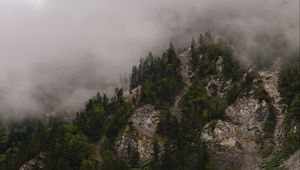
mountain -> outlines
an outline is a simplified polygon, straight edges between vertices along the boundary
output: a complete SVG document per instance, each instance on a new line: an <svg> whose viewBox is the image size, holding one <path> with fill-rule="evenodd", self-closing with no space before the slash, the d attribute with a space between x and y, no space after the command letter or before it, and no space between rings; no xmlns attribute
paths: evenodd
<svg viewBox="0 0 300 170"><path fill-rule="evenodd" d="M190 169L300 169L300 127L299 123L300 103L300 72L298 67L292 64L276 69L259 69L254 66L249 68L240 64L236 58L233 45L224 38L209 33L201 34L197 41L193 39L189 47L177 50L171 45L160 57L149 53L146 58L141 59L139 65L133 67L130 82L130 89L123 92L123 89L117 88L112 98L97 93L95 97L86 102L85 109L78 113L73 120L66 120L62 117L54 116L43 119L29 118L21 122L16 122L1 127L0 140L0 169L40 170L45 169L75 169L85 170L102 169L106 170L131 169L173 169L177 170Z"/></svg>

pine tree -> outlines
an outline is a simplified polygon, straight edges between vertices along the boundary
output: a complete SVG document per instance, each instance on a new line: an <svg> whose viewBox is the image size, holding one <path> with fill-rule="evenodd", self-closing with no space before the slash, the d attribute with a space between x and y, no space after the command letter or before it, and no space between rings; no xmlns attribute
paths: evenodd
<svg viewBox="0 0 300 170"><path fill-rule="evenodd" d="M129 159L129 163L132 168L135 168L139 166L139 164L140 156L138 151L137 148L133 148L130 155Z"/></svg>
<svg viewBox="0 0 300 170"><path fill-rule="evenodd" d="M106 94L104 94L102 99L103 101L103 108L106 109L108 105L109 101L108 96L107 98Z"/></svg>
<svg viewBox="0 0 300 170"><path fill-rule="evenodd" d="M96 101L98 105L101 105L102 103L102 97L99 92L97 92L96 97Z"/></svg>
<svg viewBox="0 0 300 170"><path fill-rule="evenodd" d="M133 66L132 71L131 78L130 89L131 89L135 88L138 84L137 80L138 78L138 68L135 66Z"/></svg>
<svg viewBox="0 0 300 170"><path fill-rule="evenodd" d="M170 45L167 51L168 64L169 63L171 64L175 67L179 66L180 62L178 58L176 57L176 53L174 47L172 43L170 43Z"/></svg>
<svg viewBox="0 0 300 170"><path fill-rule="evenodd" d="M191 56L193 69L197 69L196 68L199 62L199 58L196 52L195 46L195 42L194 37L191 42Z"/></svg>
<svg viewBox="0 0 300 170"><path fill-rule="evenodd" d="M156 138L153 143L153 152L152 157L153 155L153 161L156 162L159 160L160 147Z"/></svg>

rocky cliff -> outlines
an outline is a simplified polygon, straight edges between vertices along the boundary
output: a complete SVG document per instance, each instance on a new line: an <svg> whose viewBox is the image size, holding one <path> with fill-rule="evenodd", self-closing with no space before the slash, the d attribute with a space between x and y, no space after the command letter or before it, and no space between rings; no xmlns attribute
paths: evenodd
<svg viewBox="0 0 300 170"><path fill-rule="evenodd" d="M260 71L252 68L245 72L243 78L239 83L245 82L247 75L254 71L258 73L253 80L248 84L251 88L245 93L239 95L232 104L225 109L224 118L207 123L201 130L200 138L206 143L213 154L213 158L216 163L216 169L226 169L230 168L239 169L264 169L266 165L273 157L271 153L268 156L262 155L262 151L267 148L273 147L272 154L281 148L284 136L284 132L283 123L287 109L287 105L282 103L280 94L278 88L278 80L279 74L278 70L268 71ZM143 161L151 159L151 140L155 134L155 128L159 121L158 111L155 111L148 106L143 106L135 111L130 120L133 122L131 126L127 126L124 131L120 136L116 146L121 153L126 153L126 149L129 144L138 148L140 154ZM225 78L223 75L224 65L223 56L218 56L215 61L216 72L205 79L206 84L205 88L208 96L212 98L220 98L225 97L233 86L233 80ZM190 57L191 53L190 48L178 55L181 62L181 75L184 82L184 87L176 97L174 104L170 106L170 111L179 121L183 114L180 107L180 102L183 96L188 92L192 82L193 74ZM281 163L281 167L292 169L299 168L299 151ZM273 113L275 116L275 125L271 135L266 133L266 123ZM263 99L259 99L256 95L259 86L262 86L269 100ZM200 54L199 58L203 57Z"/></svg>
<svg viewBox="0 0 300 170"><path fill-rule="evenodd" d="M175 160L186 154L190 156L187 160L189 169L241 169L245 170L262 169L273 169L277 168L295 170L300 168L299 149L288 153L283 150L287 131L298 133L297 122L292 124L292 128L287 130L286 114L289 110L288 105L283 102L279 87L279 70L260 70L253 68L248 69L244 68L233 70L239 66L228 58L229 51L224 46L224 39L206 34L200 36L199 42L182 51L177 55L180 66L178 73L181 77L182 85L181 89L173 95L174 99L166 104L155 104L158 102L145 102L142 95L145 91L143 84L139 84L134 88L124 93L124 102L132 104L132 112L128 114L128 118L121 129L113 143L113 149L117 154L113 157L125 159L128 163L135 151L138 155L138 163L137 167L147 169L156 169L163 155L176 153L176 158L172 160L170 155L163 157L164 161L174 164L174 169L181 169L183 160ZM44 169L45 154L41 153L21 166L20 170ZM103 141L99 140L96 146L99 159L103 162L101 153ZM159 147L159 151L155 150L155 141ZM199 62L197 67L193 62ZM187 147L191 152L185 152ZM196 54L195 48L200 49ZM182 135L184 139L177 139ZM220 48L224 53L219 53ZM214 55L209 57L208 53ZM204 150L207 146L208 151ZM234 76L240 74L241 76Z"/></svg>

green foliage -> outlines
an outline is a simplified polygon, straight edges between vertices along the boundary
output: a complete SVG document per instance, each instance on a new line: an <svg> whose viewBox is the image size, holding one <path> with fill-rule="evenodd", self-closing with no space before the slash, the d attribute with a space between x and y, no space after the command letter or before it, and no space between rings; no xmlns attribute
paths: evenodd
<svg viewBox="0 0 300 170"><path fill-rule="evenodd" d="M90 138L95 141L99 139L102 134L104 129L102 128L104 127L106 122L105 120L105 116L104 109L92 103L94 102L90 99L89 102L86 107L86 111L82 111L76 118L76 123L78 126L83 132L86 135Z"/></svg>
<svg viewBox="0 0 300 170"><path fill-rule="evenodd" d="M224 65L223 76L228 79L233 79L231 80L237 81L241 79L243 74L242 73L244 72L240 66L240 65L237 59L236 59L231 56L232 55L231 52L230 53L231 55L228 55L230 56L224 58Z"/></svg>
<svg viewBox="0 0 300 170"><path fill-rule="evenodd" d="M131 151L131 153L129 153L129 165L133 168L135 168L139 166L139 164L140 156L138 151L137 148L133 148Z"/></svg>
<svg viewBox="0 0 300 170"><path fill-rule="evenodd" d="M290 106L292 99L293 101L294 96L300 93L300 72L299 68L289 67L291 68L285 68L281 69L279 77L279 83L278 81L279 90L282 96L283 100L283 102L289 105Z"/></svg>
<svg viewBox="0 0 300 170"><path fill-rule="evenodd" d="M7 148L8 146L9 138L8 134L9 135L8 131L5 129L1 129L0 127L0 147L1 145L0 149L0 153L4 152ZM0 160L1 162L1 158Z"/></svg>
<svg viewBox="0 0 300 170"><path fill-rule="evenodd" d="M127 164L124 160L120 159L115 159L114 161L110 162L110 163L107 169L106 167L102 169L107 170L128 170L129 168Z"/></svg>
<svg viewBox="0 0 300 170"><path fill-rule="evenodd" d="M57 162L55 166L55 168L58 168L68 170L72 170L72 168L69 164L69 162L62 157L60 157ZM53 168L54 170L54 167Z"/></svg>
<svg viewBox="0 0 300 170"><path fill-rule="evenodd" d="M300 117L300 94L296 94L291 103L290 108L289 114L291 114L288 116L298 118Z"/></svg>
<svg viewBox="0 0 300 170"><path fill-rule="evenodd" d="M80 170L96 170L96 166L95 162L94 162L90 160L83 160L80 166Z"/></svg>
<svg viewBox="0 0 300 170"><path fill-rule="evenodd" d="M80 169L81 164L84 160L86 161L93 162L93 165L96 165L95 154L95 147L88 138L88 137L84 135L77 131L69 130L74 128L67 127L64 125L59 125L52 128L51 131L53 139L57 139L51 144L48 154L47 158L49 159L48 165L50 169L60 169L64 168L75 169ZM71 125L74 126L76 125Z"/></svg>
<svg viewBox="0 0 300 170"><path fill-rule="evenodd" d="M265 137L271 137L273 136L276 125L276 120L275 109L272 105L268 103L268 107L269 113L268 115L265 123L264 126Z"/></svg>
<svg viewBox="0 0 300 170"><path fill-rule="evenodd" d="M284 140L283 146L283 150L287 155L291 154L300 148L300 132L299 130L300 126L299 122L300 122L300 88L300 72L299 68L291 66L292 67L287 67L283 68L280 72L278 85L280 93L282 97L282 101L287 104L289 109L288 108L287 114L284 121L286 133L287 133ZM293 134L291 131L291 127L292 129L295 125L296 129L293 129Z"/></svg>
<svg viewBox="0 0 300 170"><path fill-rule="evenodd" d="M87 136L93 141L96 141L100 139L102 135L106 135L112 144L115 138L120 130L123 126L126 121L131 110L131 103L125 103L123 97L123 89L116 88L115 92L115 96L112 97L110 102L106 95L101 96L99 93L93 98L88 101L85 109L76 115L75 122L79 129ZM108 120L109 116L112 119Z"/></svg>
<svg viewBox="0 0 300 170"><path fill-rule="evenodd" d="M106 170L128 170L129 168L127 162L122 159L118 157L114 157L113 153L112 152L112 151L107 148L102 152L101 151L101 155L103 160L103 164L101 168L101 169Z"/></svg>
<svg viewBox="0 0 300 170"><path fill-rule="evenodd" d="M286 158L289 154L284 150L279 150L281 151L277 151L274 155L275 155L273 159L266 165L265 169L268 170L273 170L281 164L282 160Z"/></svg>
<svg viewBox="0 0 300 170"><path fill-rule="evenodd" d="M274 158L266 165L266 169L276 169L276 167L278 167L284 159L285 159L291 154L298 150L300 147L300 133L298 132L296 133L288 133L284 140L283 144L283 148L275 153L274 156Z"/></svg>
<svg viewBox="0 0 300 170"><path fill-rule="evenodd" d="M193 83L186 95L183 97L182 102L182 111L187 114L189 114L186 116L201 114L202 111L208 107L208 98L206 94L206 89L205 91L204 85L197 81L198 82L193 82Z"/></svg>
<svg viewBox="0 0 300 170"><path fill-rule="evenodd" d="M69 170L90 169L92 170L97 168L96 153L96 149L93 142L99 140L104 134L108 136L108 139L112 142L127 119L131 106L123 101L123 93L122 89L116 89L116 93L110 102L106 95L101 96L99 93L87 102L84 110L76 114L76 117L74 121L68 123L58 117L50 117L47 123L42 123L42 121L30 118L21 122L12 123L11 127L9 127L9 131L5 129L1 129L0 144L0 168L5 167L5 169L12 170L17 169L26 161L36 156L41 152L47 152L47 159L46 163L47 169L64 169ZM119 163L111 165L114 169L125 169L126 162L119 161ZM107 121L110 116L111 120Z"/></svg>
<svg viewBox="0 0 300 170"><path fill-rule="evenodd" d="M197 154L197 166L202 168L199 169L204 170L213 170L214 168L214 164L212 160L211 156L208 151L206 146L203 143L200 149Z"/></svg>
<svg viewBox="0 0 300 170"><path fill-rule="evenodd" d="M267 103L271 102L271 100L268 94L264 88L263 84L261 83L260 82L256 90L255 97L255 98L259 100L259 102L262 102L263 100L267 102Z"/></svg>
<svg viewBox="0 0 300 170"><path fill-rule="evenodd" d="M220 55L223 59L223 63L224 65L222 74L225 78L229 79L238 80L240 79L242 75L242 71L237 60L233 57L233 51L229 43L220 40L216 42L213 42L209 34L205 33L208 35L200 35L200 45L197 51L193 50L193 41L191 47L192 60L194 68L194 70L198 70L196 72L199 77L205 77L209 75L217 73L216 72L216 63ZM203 55L201 59L199 59L199 54ZM197 59L192 59L195 58Z"/></svg>
<svg viewBox="0 0 300 170"><path fill-rule="evenodd" d="M176 80L177 79L170 79L164 78L154 82L150 81L146 81L142 83L142 90L141 94L143 102L147 103L151 103L157 105L167 104L171 104L173 102L174 96L174 91L179 91L179 87L181 87L181 82Z"/></svg>
<svg viewBox="0 0 300 170"><path fill-rule="evenodd" d="M214 165L212 161L211 156L203 142L199 138L198 133L205 124L216 119L222 119L226 108L228 104L232 104L240 94L242 88L237 81L241 80L242 71L232 56L232 50L229 44L221 41L217 42L213 41L209 33L204 34L199 37L199 46L197 48L193 39L191 43L191 58L194 75L191 86L186 94L180 101L183 115L180 123L167 112L162 118L157 128L158 133L167 138L166 149L158 164L152 165L156 169L192 169L196 167L202 169L214 169ZM207 84L206 80L211 75L216 73L216 63L221 55L223 59L223 72L225 79L231 79L235 82L225 98L207 96L207 93L205 88ZM200 58L200 53L202 57Z"/></svg>
<svg viewBox="0 0 300 170"><path fill-rule="evenodd" d="M225 42L220 41L216 43L212 43L212 44L208 46L207 51L207 55L212 57L216 59L217 59L218 56L223 56L225 58L230 57L232 56L232 52L233 52L230 46Z"/></svg>
<svg viewBox="0 0 300 170"><path fill-rule="evenodd" d="M171 151L166 150L161 159L161 164L159 169L163 170L164 169L171 169L173 170L180 169L178 163L178 161L176 161L175 155L170 152Z"/></svg>
<svg viewBox="0 0 300 170"><path fill-rule="evenodd" d="M152 157L153 155L153 161L156 162L159 160L160 147L156 138L153 143L153 152Z"/></svg>
<svg viewBox="0 0 300 170"><path fill-rule="evenodd" d="M126 122L127 119L129 115L128 113L131 111L131 107L130 104L123 103L122 105L119 105L115 108L114 112L114 116L112 120L109 123L107 127L106 133L105 133L108 138L112 144L114 143L115 139L117 136L119 132L122 128Z"/></svg>
<svg viewBox="0 0 300 170"><path fill-rule="evenodd" d="M141 59L139 66L134 66L132 70L131 79L131 90L139 85L143 86L142 87L141 94L141 103L150 103L156 105L161 105L173 103L173 99L176 94L182 87L182 82L180 74L180 61L176 55L175 50L171 43L169 49L163 54L161 58L159 57L154 57L150 51L149 55L145 59Z"/></svg>
<svg viewBox="0 0 300 170"><path fill-rule="evenodd" d="M241 79L243 71L233 56L232 48L229 43L222 41L215 42L208 32L204 35L200 35L198 47L192 39L190 54L194 73L191 86L180 102L183 114L180 123L168 110L170 104L174 102L174 98L182 88L183 84L180 73L180 61L172 44L161 57L154 56L150 53L145 59L141 59L139 65L132 68L130 89L136 88L141 84L141 99L139 104L149 103L158 106L162 111L161 118L156 130L158 136L164 138L165 144L162 153L158 141L154 139L152 159L147 168L155 170L170 169L174 170L191 169L214 169L214 163L208 149L199 136L204 125L209 122L214 122L218 119L223 119L225 108L233 103L240 96L246 94L256 86L255 96L260 102L265 101L270 104L270 99L261 82L252 86L254 80L258 75L255 70L248 72L245 77ZM134 106L124 101L123 96L123 89L116 88L114 97L109 98L105 95L98 93L86 103L85 108L77 114L74 121L66 122L60 119L50 119L48 123L41 123L41 121L27 121L14 125L8 129L0 129L0 169L16 169L26 161L32 158L41 152L47 152L47 169L80 170L92 170L97 169L96 150L94 143L101 141L101 156L103 160L101 170L127 170L131 168L136 169L140 168L140 154L134 146L128 147L128 159L124 161L116 152L114 146L116 138L126 123ZM279 87L283 100L289 107L286 121L299 121L300 104L299 85L299 70L291 69L283 69L280 74ZM293 132L289 131L284 140L282 150L274 152L272 146L266 148L261 151L262 158L268 157L271 153L275 152L275 156L265 168L270 169L278 166L282 160L299 148L300 138L299 131ZM223 77L227 80L231 79L233 84L224 97L209 97L206 91L207 79L217 72L216 66L220 55L223 59ZM272 105L268 104L269 113L264 128L266 137L271 137L274 131L276 123L275 111ZM263 144L264 137L257 137L258 141Z"/></svg>
<svg viewBox="0 0 300 170"><path fill-rule="evenodd" d="M23 121L16 123L11 126L9 130L3 129L0 130L1 134L0 143L0 167L4 167L7 169L17 169L23 162L36 155L40 150L43 146L47 146L48 138L48 132L47 128L36 119L31 117Z"/></svg>
<svg viewBox="0 0 300 170"><path fill-rule="evenodd" d="M210 155L207 150L205 146L200 139L197 133L204 125L206 123L214 119L222 118L225 108L227 102L223 99L216 99L210 98L206 95L206 91L203 83L199 79L195 79L192 85L186 95L182 99L181 104L183 115L181 122L178 122L176 118L171 116L171 114L167 112L164 114L157 128L158 133L168 138L165 148L167 149L162 156L159 162L153 165L154 169L191 169L195 167L201 167L201 169L213 169L214 166Z"/></svg>
<svg viewBox="0 0 300 170"><path fill-rule="evenodd" d="M227 105L227 103L226 99L220 98L209 98L206 93L206 91L203 84L200 82L194 81L187 94L183 97L182 102L182 110L184 114L183 120L184 119L186 119L193 127L200 126L200 127L206 123L214 119L219 119L223 117L223 114Z"/></svg>
<svg viewBox="0 0 300 170"><path fill-rule="evenodd" d="M170 112L168 111L163 111L162 114L163 114L157 127L156 131L163 136L170 137L168 138L173 139L177 137L178 131L178 119L177 121L176 117L172 116Z"/></svg>
<svg viewBox="0 0 300 170"><path fill-rule="evenodd" d="M260 152L260 153L262 157L262 158L266 158L273 152L274 146L270 145L272 146L267 146L267 147L262 149Z"/></svg>
<svg viewBox="0 0 300 170"><path fill-rule="evenodd" d="M241 90L239 85L236 83L234 83L230 89L228 91L226 97L227 104L229 105L233 104L239 95Z"/></svg>
<svg viewBox="0 0 300 170"><path fill-rule="evenodd" d="M207 83L205 80L210 75L216 73L216 62L220 55L223 57L224 67L223 71L226 79L233 79L234 82L241 78L241 71L232 56L232 51L229 45L224 42L220 42L214 43L209 33L204 34L206 35L201 35L199 41L200 46L196 47L195 41L192 39L191 46L191 58L193 70L195 71L191 86L186 94L180 101L183 115L180 122L167 111L163 113L161 120L157 128L158 133L167 139L167 141L164 148L166 149L160 160L158 162L154 156L156 164L151 164L151 169L192 169L196 167L202 169L214 169L214 165L212 161L211 156L203 142L199 138L198 133L206 123L216 119L222 119L228 103L233 103L240 93L240 88L237 82L229 92L229 97L225 98L212 97L208 97L205 87ZM149 88L149 94L153 87ZM200 58L200 53L203 58Z"/></svg>
<svg viewBox="0 0 300 170"><path fill-rule="evenodd" d="M200 57L197 51L194 38L193 38L191 42L191 61L193 69L197 68L198 65L200 60Z"/></svg>
<svg viewBox="0 0 300 170"><path fill-rule="evenodd" d="M300 94L296 94L291 102L291 103L286 116L285 121L286 130L290 129L293 126L291 125L295 125L297 130L300 128L300 123L299 125L300 119Z"/></svg>
<svg viewBox="0 0 300 170"><path fill-rule="evenodd" d="M300 133L299 131L295 133L288 133L285 138L283 143L283 147L285 151L289 153L293 153L295 151L300 148Z"/></svg>
<svg viewBox="0 0 300 170"><path fill-rule="evenodd" d="M198 141L194 144L196 145L192 147L189 145L185 145L187 146L177 148L176 151L172 150L170 145L174 145L176 143L167 143L165 147L166 149L161 158L160 161L155 164L151 166L150 165L150 169L157 170L172 169L172 170L193 169L210 170L215 168L211 159L211 156L206 147L204 144Z"/></svg>
<svg viewBox="0 0 300 170"><path fill-rule="evenodd" d="M244 94L248 94L249 92L253 87L253 82L258 76L258 74L256 70L252 70L248 72L247 72L244 78L244 81L241 82L241 89L242 89Z"/></svg>
<svg viewBox="0 0 300 170"><path fill-rule="evenodd" d="M6 167L6 169L15 169L19 168L21 164L35 156L43 150L50 148L52 150L49 153L49 169L75 169L80 166L76 163L80 163L83 157L88 158L93 152L92 144L91 144L86 136L73 134L77 132L75 131L73 125L63 122L61 123L51 121L49 125L45 126L37 122L33 123L32 121L25 121L12 126L10 131L9 136L7 143L7 148L4 153L5 155L0 162L0 167ZM61 125L63 123L66 125Z"/></svg>

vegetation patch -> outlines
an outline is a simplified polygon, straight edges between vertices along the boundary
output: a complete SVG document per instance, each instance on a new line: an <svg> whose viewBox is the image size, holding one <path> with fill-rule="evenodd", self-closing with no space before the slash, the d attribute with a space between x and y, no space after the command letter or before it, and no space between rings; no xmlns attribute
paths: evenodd
<svg viewBox="0 0 300 170"><path fill-rule="evenodd" d="M274 133L276 127L276 123L277 121L275 113L275 109L272 104L268 103L267 102L268 112L269 114L268 115L265 123L264 126L265 137L272 137Z"/></svg>
<svg viewBox="0 0 300 170"><path fill-rule="evenodd" d="M268 146L264 148L260 151L260 153L262 157L263 158L267 158L268 156L272 154L274 147L275 146L270 145L272 146Z"/></svg>
<svg viewBox="0 0 300 170"><path fill-rule="evenodd" d="M162 57L153 56L151 52L149 54L145 59L141 59L139 66L135 66L132 68L131 81L131 90L139 85L143 86L142 87L141 92L141 103L145 103L152 104L158 106L171 104L174 100L175 95L180 91L183 85L181 78L180 69L180 61L178 57L172 44L171 43L169 49L163 53Z"/></svg>

